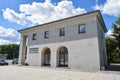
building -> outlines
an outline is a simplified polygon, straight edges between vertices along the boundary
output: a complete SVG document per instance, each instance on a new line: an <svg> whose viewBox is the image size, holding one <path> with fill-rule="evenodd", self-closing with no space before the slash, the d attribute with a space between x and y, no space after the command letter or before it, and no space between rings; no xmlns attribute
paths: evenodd
<svg viewBox="0 0 120 80"><path fill-rule="evenodd" d="M70 69L77 69L85 71L98 71L104 68L107 64L106 54L105 37L105 33L107 30L100 12L98 9L97 11L95 11L79 15L67 18L60 20L55 21L47 23L32 27L20 30L17 32L20 32L21 36L20 44L19 57L19 64L23 64L28 63L29 65L42 66L48 66L56 68L59 67L67 67ZM27 48L26 46L27 43Z"/></svg>

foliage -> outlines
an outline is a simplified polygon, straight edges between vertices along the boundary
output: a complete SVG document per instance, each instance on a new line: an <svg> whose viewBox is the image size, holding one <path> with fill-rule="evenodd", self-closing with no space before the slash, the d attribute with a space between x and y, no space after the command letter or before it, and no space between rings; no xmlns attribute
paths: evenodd
<svg viewBox="0 0 120 80"><path fill-rule="evenodd" d="M114 39L116 38L106 37L106 42L107 52L110 52L108 53L113 52L115 51L113 50L115 50L117 45L117 41Z"/></svg>
<svg viewBox="0 0 120 80"><path fill-rule="evenodd" d="M113 35L111 36L114 36L117 42L117 46L120 50L120 16L113 25Z"/></svg>
<svg viewBox="0 0 120 80"><path fill-rule="evenodd" d="M112 61L110 62L120 63L120 49L116 49L112 54Z"/></svg>
<svg viewBox="0 0 120 80"><path fill-rule="evenodd" d="M106 37L106 43L107 53L109 64L111 62L113 58L112 57L112 53L115 51L117 43L115 39L110 37Z"/></svg>
<svg viewBox="0 0 120 80"><path fill-rule="evenodd" d="M8 59L18 58L19 50L19 45L15 44L9 44L7 45L0 45L0 54L7 54L8 55L7 58Z"/></svg>
<svg viewBox="0 0 120 80"><path fill-rule="evenodd" d="M109 63L112 62L120 62L120 16L113 25L112 27L113 27L112 31L113 29L113 32L111 36L113 37L106 37L106 41L107 53Z"/></svg>

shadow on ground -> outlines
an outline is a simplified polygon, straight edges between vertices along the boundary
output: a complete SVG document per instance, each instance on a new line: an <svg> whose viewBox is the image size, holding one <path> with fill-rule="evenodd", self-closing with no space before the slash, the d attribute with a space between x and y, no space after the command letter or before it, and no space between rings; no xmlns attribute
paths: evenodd
<svg viewBox="0 0 120 80"><path fill-rule="evenodd" d="M105 69L108 71L120 71L120 63L118 64L111 64Z"/></svg>

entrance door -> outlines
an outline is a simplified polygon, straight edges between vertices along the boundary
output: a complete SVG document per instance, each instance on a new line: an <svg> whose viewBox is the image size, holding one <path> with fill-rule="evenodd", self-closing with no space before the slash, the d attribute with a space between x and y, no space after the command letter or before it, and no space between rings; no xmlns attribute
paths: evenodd
<svg viewBox="0 0 120 80"><path fill-rule="evenodd" d="M50 49L47 48L44 53L44 65L46 66L50 66Z"/></svg>
<svg viewBox="0 0 120 80"><path fill-rule="evenodd" d="M67 67L68 65L68 53L67 48L64 47L60 49L59 54L59 66Z"/></svg>

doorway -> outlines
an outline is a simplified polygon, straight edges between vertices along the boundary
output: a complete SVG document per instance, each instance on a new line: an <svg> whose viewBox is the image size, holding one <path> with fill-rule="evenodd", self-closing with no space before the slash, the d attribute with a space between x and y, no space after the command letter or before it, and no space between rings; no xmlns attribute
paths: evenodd
<svg viewBox="0 0 120 80"><path fill-rule="evenodd" d="M68 51L66 47L61 47L59 50L58 54L59 58L59 66L62 67L68 67Z"/></svg>
<svg viewBox="0 0 120 80"><path fill-rule="evenodd" d="M51 49L47 48L45 49L43 55L44 53L43 58L44 56L43 65L46 66L50 66L50 50Z"/></svg>

